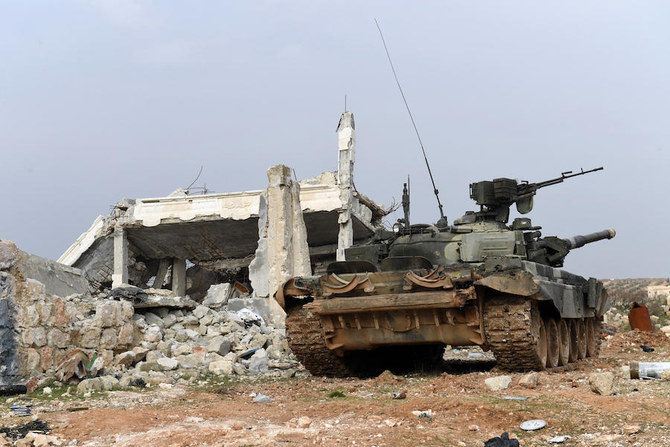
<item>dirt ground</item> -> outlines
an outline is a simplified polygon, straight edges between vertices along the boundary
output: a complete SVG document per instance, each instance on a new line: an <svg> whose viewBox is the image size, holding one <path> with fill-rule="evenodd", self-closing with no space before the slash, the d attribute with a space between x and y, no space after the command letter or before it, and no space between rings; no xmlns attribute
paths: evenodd
<svg viewBox="0 0 670 447"><path fill-rule="evenodd" d="M25 423L27 418L11 417L8 408L13 403L33 405L34 418L46 422L63 444L93 446L304 446L308 445L369 446L483 446L485 441L506 431L524 446L548 445L549 439L561 435L571 436L559 446L670 446L670 382L633 380L623 377L621 367L632 361L670 361L670 338L663 335L632 332L613 335L604 342L600 358L582 361L574 366L540 373L537 388L528 389L517 384L523 374L513 373L509 389L497 392L487 391L484 379L507 373L491 368L493 363L480 355L469 356L463 351L450 358L441 372L395 376L388 372L374 379L338 379L316 378L303 374L289 380L273 381L261 379L232 382L211 380L206 383L132 391L113 391L89 398L53 396L47 399L37 393L18 400L2 401L2 426ZM614 395L602 396L592 392L588 382L590 373L609 370L616 375ZM547 424L545 428L530 432L520 430L519 425L529 419L543 419ZM252 392L271 397L268 403L253 402ZM654 352L642 352L641 343L655 348ZM391 393L405 393L405 399L394 399Z"/></svg>

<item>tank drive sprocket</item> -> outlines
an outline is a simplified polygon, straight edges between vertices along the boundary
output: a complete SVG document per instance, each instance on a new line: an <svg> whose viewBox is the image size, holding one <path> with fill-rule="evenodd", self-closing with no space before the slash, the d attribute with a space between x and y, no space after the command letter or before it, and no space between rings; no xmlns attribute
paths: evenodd
<svg viewBox="0 0 670 447"><path fill-rule="evenodd" d="M288 309L286 321L287 335L290 348L306 369L314 375L334 377L345 377L353 375L353 371L347 366L343 358L339 357L332 351L326 347L323 335L319 317L304 307L298 306Z"/></svg>
<svg viewBox="0 0 670 447"><path fill-rule="evenodd" d="M542 347L541 343L546 343L546 337L540 332L543 327L541 321L537 304L534 300L510 295L501 295L489 299L485 304L484 311L484 329L488 345L495 355L498 365L507 370L515 371L539 370L544 369L546 360L546 345Z"/></svg>

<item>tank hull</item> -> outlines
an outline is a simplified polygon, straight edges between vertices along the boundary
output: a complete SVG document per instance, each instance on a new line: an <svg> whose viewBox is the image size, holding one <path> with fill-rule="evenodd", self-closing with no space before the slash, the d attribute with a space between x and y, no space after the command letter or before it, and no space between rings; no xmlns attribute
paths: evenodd
<svg viewBox="0 0 670 447"><path fill-rule="evenodd" d="M299 358L303 360L311 355L309 346L324 348L337 359L344 361L349 354L374 351L378 349L413 346L479 346L494 353L501 367L510 370L528 370L559 366L597 353L600 337L600 318L608 306L606 295L599 281L583 278L563 270L517 259L491 259L466 269L459 265L453 269L438 267L431 270L351 273L323 275L309 287L309 302L293 301L292 305L310 313L320 335L306 344L301 332L291 331L291 317L287 323L290 345L301 344ZM330 374L328 368L317 373L324 375L349 375L340 371ZM298 295L289 288L287 296ZM286 297L281 292L278 297L283 301Z"/></svg>

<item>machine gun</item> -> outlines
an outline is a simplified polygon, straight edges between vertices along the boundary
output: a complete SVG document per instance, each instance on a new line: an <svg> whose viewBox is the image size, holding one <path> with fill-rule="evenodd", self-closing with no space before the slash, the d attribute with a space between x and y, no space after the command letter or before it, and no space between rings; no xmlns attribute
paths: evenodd
<svg viewBox="0 0 670 447"><path fill-rule="evenodd" d="M509 217L509 209L512 204L516 204L517 211L522 214L530 213L533 206L533 197L538 189L557 184L562 182L566 179L602 170L603 166L585 171L581 169L577 174L570 171L563 172L560 177L535 183L530 183L526 181L519 182L514 179L500 178L489 181L482 181L470 184L470 196L480 207L480 211L475 213L476 219L482 221L493 220L507 224Z"/></svg>

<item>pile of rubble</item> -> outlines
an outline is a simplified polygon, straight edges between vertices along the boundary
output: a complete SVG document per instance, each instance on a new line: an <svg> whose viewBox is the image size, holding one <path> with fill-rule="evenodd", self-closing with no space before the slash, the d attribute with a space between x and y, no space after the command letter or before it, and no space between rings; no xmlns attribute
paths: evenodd
<svg viewBox="0 0 670 447"><path fill-rule="evenodd" d="M134 329L134 347L114 354L89 358L91 365L80 378L84 379L78 384L78 392L82 393L149 384L174 383L181 379L192 380L207 374L231 376L240 375L269 374L276 377L289 377L295 374L298 365L289 349L284 330L268 324L271 318L266 307L267 300L244 296L228 299L231 284L218 284L210 287L206 298L200 306L188 299L189 310L185 307L177 308L165 306L137 308L132 318ZM102 326L114 323L115 307L122 309L130 302L122 301L107 301L101 304L101 314L107 316L109 320L101 320ZM55 373L55 379L61 380L68 376L75 377L64 368L59 368ZM147 292L132 288L125 288L126 295L141 295ZM100 346L111 346L102 338ZM156 296L149 296L149 301L156 301ZM75 366L66 362L67 368Z"/></svg>
<svg viewBox="0 0 670 447"><path fill-rule="evenodd" d="M145 289L126 285L90 296L87 283L79 270L22 252L10 241L0 241L0 386L6 387L25 384L28 391L55 381L65 383L80 381L78 388L83 393L132 385L171 383L181 380L191 380L204 375L226 375L268 374L281 377L294 374L299 365L290 352L285 335L283 311L273 299L250 296L245 288L223 283L210 285L200 303L166 289Z"/></svg>

